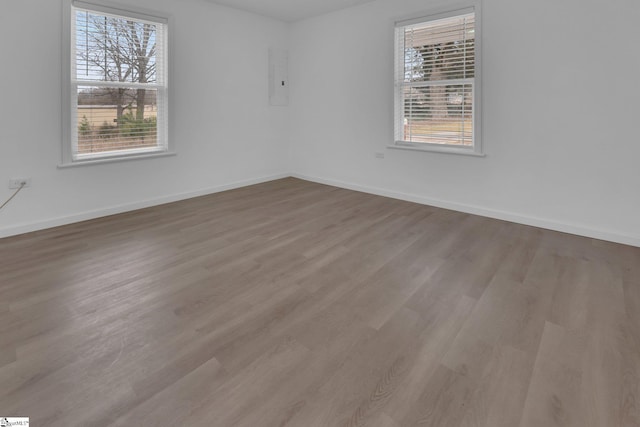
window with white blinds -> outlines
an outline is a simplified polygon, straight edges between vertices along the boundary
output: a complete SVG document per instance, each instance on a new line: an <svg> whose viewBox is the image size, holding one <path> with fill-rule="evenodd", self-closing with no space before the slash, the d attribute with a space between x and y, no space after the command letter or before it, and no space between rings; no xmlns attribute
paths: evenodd
<svg viewBox="0 0 640 427"><path fill-rule="evenodd" d="M396 23L395 120L395 135L396 145L428 149L434 148L438 151L447 151L479 153L478 122L478 46L478 26L476 22L476 8L470 9Z"/></svg>
<svg viewBox="0 0 640 427"><path fill-rule="evenodd" d="M87 2L73 1L70 8L70 117L70 152L71 162L163 152L168 150L167 35L168 19L112 8Z"/></svg>

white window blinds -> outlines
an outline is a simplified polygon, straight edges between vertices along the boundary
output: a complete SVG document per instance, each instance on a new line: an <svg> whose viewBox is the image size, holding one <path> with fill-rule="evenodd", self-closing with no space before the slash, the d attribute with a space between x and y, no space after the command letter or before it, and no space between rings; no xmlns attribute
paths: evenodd
<svg viewBox="0 0 640 427"><path fill-rule="evenodd" d="M103 7L77 1L73 3L71 23L71 131L72 142L71 153L74 161L161 151L167 150L167 20Z"/></svg>
<svg viewBox="0 0 640 427"><path fill-rule="evenodd" d="M476 79L476 25L475 12L471 9L449 17L432 20L421 20L396 25L396 123L395 138L398 143L429 144L473 148L474 142L474 103Z"/></svg>

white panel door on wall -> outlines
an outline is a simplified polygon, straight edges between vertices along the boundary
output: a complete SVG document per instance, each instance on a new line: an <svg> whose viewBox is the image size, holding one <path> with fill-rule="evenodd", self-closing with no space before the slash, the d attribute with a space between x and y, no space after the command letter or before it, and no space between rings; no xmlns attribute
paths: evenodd
<svg viewBox="0 0 640 427"><path fill-rule="evenodd" d="M288 67L288 53L286 50L274 49L269 49L269 103L273 106L288 106L289 102L289 90Z"/></svg>

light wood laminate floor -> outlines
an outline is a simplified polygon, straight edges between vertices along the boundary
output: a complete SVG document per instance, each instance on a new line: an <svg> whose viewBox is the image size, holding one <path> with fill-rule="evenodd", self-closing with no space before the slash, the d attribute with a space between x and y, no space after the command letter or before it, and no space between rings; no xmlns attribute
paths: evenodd
<svg viewBox="0 0 640 427"><path fill-rule="evenodd" d="M206 426L279 427L349 426L624 427L640 426L640 249L289 179L285 179L205 197L7 239L0 240L0 416L29 416L33 426Z"/></svg>

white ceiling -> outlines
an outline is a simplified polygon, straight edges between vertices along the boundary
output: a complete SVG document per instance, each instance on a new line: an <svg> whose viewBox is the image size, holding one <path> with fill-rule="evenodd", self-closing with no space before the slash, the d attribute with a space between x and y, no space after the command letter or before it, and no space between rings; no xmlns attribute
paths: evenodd
<svg viewBox="0 0 640 427"><path fill-rule="evenodd" d="M289 22L300 20L356 5L369 2L374 0L208 0L220 4L256 13Z"/></svg>

